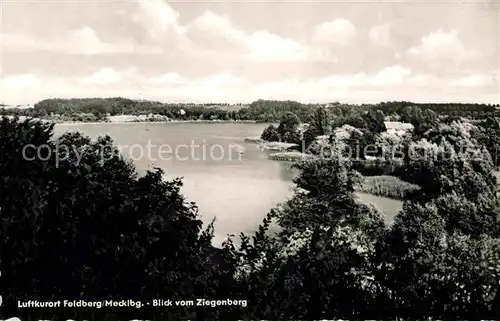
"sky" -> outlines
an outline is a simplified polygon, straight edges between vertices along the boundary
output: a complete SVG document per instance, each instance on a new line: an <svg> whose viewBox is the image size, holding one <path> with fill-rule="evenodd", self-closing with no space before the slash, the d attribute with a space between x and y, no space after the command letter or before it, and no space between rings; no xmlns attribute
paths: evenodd
<svg viewBox="0 0 500 321"><path fill-rule="evenodd" d="M227 1L101 0L0 0L0 104L28 104L49 98L109 97L156 100L164 102L212 102L245 103L260 99L295 100L307 103L321 102L372 103L387 101L500 103L500 1L492 1L348 1L321 0Z"/></svg>

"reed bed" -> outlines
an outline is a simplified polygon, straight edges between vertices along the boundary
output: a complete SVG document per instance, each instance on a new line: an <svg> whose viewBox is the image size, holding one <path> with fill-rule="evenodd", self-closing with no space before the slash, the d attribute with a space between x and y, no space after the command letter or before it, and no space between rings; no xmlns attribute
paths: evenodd
<svg viewBox="0 0 500 321"><path fill-rule="evenodd" d="M420 187L416 185L406 182L396 177L392 176L384 175L379 176L367 176L364 181L362 185L358 189L359 191L379 196L400 200L404 200L408 194L408 193L416 191L420 189Z"/></svg>

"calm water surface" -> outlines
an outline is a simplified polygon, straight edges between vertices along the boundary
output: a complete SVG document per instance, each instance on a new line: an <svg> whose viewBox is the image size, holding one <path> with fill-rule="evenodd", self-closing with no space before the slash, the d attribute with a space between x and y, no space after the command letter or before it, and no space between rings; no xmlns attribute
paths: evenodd
<svg viewBox="0 0 500 321"><path fill-rule="evenodd" d="M156 124L150 123L132 123L130 124L82 124L56 125L55 130L56 136L68 131L79 131L94 139L101 135L108 135L112 137L115 144L121 147L124 155L133 159L138 171L143 172L149 168L160 167L166 172L166 178L183 177L184 185L182 191L188 200L196 202L199 207L201 217L206 224L216 218L214 245L219 245L228 234L252 233L271 208L292 196L292 180L295 174L288 163L267 160L266 151L261 151L255 144L245 143L244 138L250 136L259 136L267 124L226 123L209 124L181 123ZM389 222L400 208L401 202L367 194L359 193L360 199L373 204L387 215Z"/></svg>

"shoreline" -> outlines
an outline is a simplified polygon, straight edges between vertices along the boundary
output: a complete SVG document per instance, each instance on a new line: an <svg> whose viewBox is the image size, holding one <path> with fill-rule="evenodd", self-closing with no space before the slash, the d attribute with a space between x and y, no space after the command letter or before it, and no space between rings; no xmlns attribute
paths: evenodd
<svg viewBox="0 0 500 321"><path fill-rule="evenodd" d="M104 124L117 124L121 125L126 124L181 124L185 123L208 124L219 124L240 123L255 124L259 122L255 121L244 120L240 121L234 121L226 120L222 121L202 120L181 120L159 121L104 121L92 122L70 121L57 121L45 119L35 119L38 120L55 123L53 124L58 125L83 125L87 124L91 125Z"/></svg>

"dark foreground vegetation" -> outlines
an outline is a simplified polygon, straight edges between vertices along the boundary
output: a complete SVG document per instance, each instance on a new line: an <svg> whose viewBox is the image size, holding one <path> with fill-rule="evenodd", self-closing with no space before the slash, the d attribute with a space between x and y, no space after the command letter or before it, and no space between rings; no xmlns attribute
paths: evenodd
<svg viewBox="0 0 500 321"><path fill-rule="evenodd" d="M78 134L67 134L57 139L53 137L51 124L3 118L0 122L0 271L0 286L3 303L0 312L2 318L17 316L23 320L58 319L128 320L132 319L169 320L193 319L200 320L380 319L422 320L430 317L445 320L500 319L500 211L492 152L497 148L500 129L494 116L475 125L462 119L446 117L411 107L402 109L400 117L406 117L415 127L413 134L395 142L380 140L385 112L374 110L359 114L344 114L331 118L337 125L348 124L360 129L363 135L345 141L344 145L379 142L381 149L397 146L407 151L412 145L432 156L402 160L397 177L419 188L405 196L404 206L391 226L386 225L380 212L357 201L354 190L364 182L353 161L332 148L329 157L319 157L296 164L302 173L295 179L296 192L290 200L270 211L257 232L251 237L241 235L241 246L230 238L220 250L211 246L214 224L203 230L195 204L185 202L181 193L182 181L163 181L160 169L138 178L133 165L117 154L109 136L93 141ZM197 298L247 300L247 307L201 307L78 309L18 309L17 300L150 300L159 298L184 301ZM328 134L325 109L313 109L309 137ZM302 116L288 114L276 129L278 135L290 135ZM23 146L49 146L41 150L46 154L31 160L33 153L22 156ZM58 147L63 145L87 151L78 166L75 153ZM276 222L282 229L274 235L268 231L271 222ZM463 150L464 145L488 148ZM107 160L100 161L103 149Z"/></svg>

